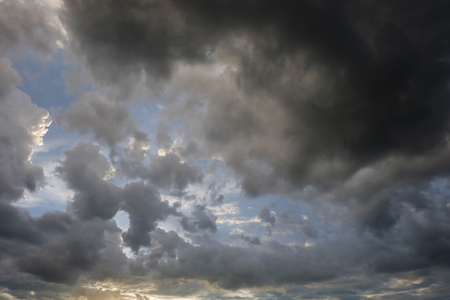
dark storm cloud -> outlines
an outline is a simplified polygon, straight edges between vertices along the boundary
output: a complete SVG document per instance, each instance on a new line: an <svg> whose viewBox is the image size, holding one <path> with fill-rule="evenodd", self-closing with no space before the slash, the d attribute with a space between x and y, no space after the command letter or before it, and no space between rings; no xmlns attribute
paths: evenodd
<svg viewBox="0 0 450 300"><path fill-rule="evenodd" d="M127 153L127 157L123 156L120 158L119 163L120 170L130 178L139 178L145 180L149 180L157 187L166 191L171 191L176 195L181 196L186 187L190 184L201 183L204 177L201 168L188 162L183 162L177 154L173 153L169 153L165 155L154 155L149 158L148 163L145 159L145 156L141 156L136 159L137 155L135 155L133 159L133 153ZM141 154L147 151L145 150Z"/></svg>
<svg viewBox="0 0 450 300"><path fill-rule="evenodd" d="M432 187L437 176L446 177L450 166L448 136L450 107L448 102L449 62L449 3L445 1L351 1L339 2L317 1L159 1L67 0L62 15L75 52L85 58L94 75L102 83L120 85L123 80L143 75L150 80L174 80L173 93L162 114L170 121L181 122L188 145L184 156L220 159L239 180L246 195L285 194L311 202L328 201L327 206L341 208L339 228L330 235L296 219L295 229L302 233L301 239L288 245L244 235L238 237L249 243L242 247L229 246L206 237L190 243L173 231L167 232L157 228L157 223L172 215L180 217L183 229L189 232L203 230L216 231L215 217L203 206L196 206L191 216L184 216L162 199L155 187L181 193L189 184L200 183L204 176L197 166L184 162L174 153L151 157L148 166L143 159L147 138L130 120L124 107L90 93L61 116L61 125L81 133L90 132L111 148L132 136L127 159L120 158L130 169L119 166L128 177L151 181L130 183L121 188L107 181L115 170L96 145L81 143L67 152L57 171L75 193L67 213L54 212L35 218L8 203L22 196L24 189L34 190L43 178L42 168L32 165L28 158L48 122L46 111L37 108L16 87L20 80L6 59L0 62L0 129L0 217L0 266L34 275L46 281L74 283L81 274L95 280L134 273L139 276L147 273L157 279L200 279L228 289L308 283L358 275L385 276L407 272L430 271L450 268L450 218L448 191ZM32 27L42 21L38 10L36 24L31 17L19 24L6 13L0 14L1 43L16 44L15 35L37 42L34 34L23 35L21 24ZM269 228L282 228L289 222L263 207L256 217ZM122 234L111 219L120 208L129 214L130 228ZM162 125L156 139L165 149L170 146L170 130ZM128 259L120 249L120 237L137 254L135 259ZM0 7L19 12L23 5L1 2ZM220 204L222 198L211 186L210 197ZM314 291L304 298L322 297L321 291ZM357 299L356 292L348 291L344 296ZM303 237L314 239L314 243L305 243ZM95 299L100 294L85 295Z"/></svg>
<svg viewBox="0 0 450 300"><path fill-rule="evenodd" d="M173 7L173 3L164 1L147 1L133 0L126 3L111 1L83 1L79 2L67 1L65 10L62 15L63 20L70 29L70 33L76 40L73 45L81 56L85 56L91 66L94 73L100 81L119 82L123 77L123 73L138 75L144 70L150 77L166 78L171 74L174 60L198 61L204 59L205 46L200 37L194 35L189 28L185 28L186 19Z"/></svg>
<svg viewBox="0 0 450 300"><path fill-rule="evenodd" d="M368 201L380 211L379 218L386 218L393 191L405 181L416 182L447 174L448 163L424 170L422 162L431 160L436 156L446 156L449 107L447 102L449 69L447 36L450 30L445 12L449 5L445 0L426 3L415 1L402 2L350 1L343 2L283 1L275 5L270 1L189 1L130 1L125 5L110 1L67 1L64 18L74 42L81 54L86 56L94 73L102 81L115 80L132 72L145 71L148 77L170 78L176 64L217 63L229 67L229 71L217 76L214 83L207 76L191 78L199 88L191 88L192 98L204 101L202 109L184 111L187 132L202 145L211 156L220 155L241 180L242 187L251 197L267 193L285 193L310 185L330 191L343 184L360 170L390 159L408 160L415 163L408 174L391 167L393 190L369 199L344 195L336 200L347 205L351 197L355 203ZM390 223L365 221L363 216L362 221L371 226ZM191 103L198 108L198 100Z"/></svg>

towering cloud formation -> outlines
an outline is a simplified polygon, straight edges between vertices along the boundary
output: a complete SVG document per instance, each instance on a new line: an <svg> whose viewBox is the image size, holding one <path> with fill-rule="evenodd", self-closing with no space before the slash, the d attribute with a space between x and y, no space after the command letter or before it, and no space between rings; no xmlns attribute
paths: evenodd
<svg viewBox="0 0 450 300"><path fill-rule="evenodd" d="M0 126L2 129L0 133L0 154L0 201L5 202L10 202L18 199L23 193L26 188L31 191L35 190L38 184L43 181L43 171L41 167L32 165L31 156L34 147L42 144L42 136L47 132L47 128L51 122L49 114L45 109L39 108L31 102L29 97L24 93L17 89L17 86L20 82L20 78L15 70L11 66L11 62L5 58L0 58L0 73L4 80L1 85L0 90Z"/></svg>
<svg viewBox="0 0 450 300"><path fill-rule="evenodd" d="M65 152L66 158L56 169L63 177L68 184L75 192L74 200L70 206L76 214L83 218L90 219L94 217L98 217L104 219L109 219L113 217L119 209L120 197L120 189L106 181L113 176L114 169L107 159L99 152L99 147L91 144L80 143L72 150Z"/></svg>

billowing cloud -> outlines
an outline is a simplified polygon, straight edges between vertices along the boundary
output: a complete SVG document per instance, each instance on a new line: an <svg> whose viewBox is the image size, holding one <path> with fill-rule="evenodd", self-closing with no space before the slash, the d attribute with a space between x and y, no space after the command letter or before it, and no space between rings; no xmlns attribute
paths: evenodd
<svg viewBox="0 0 450 300"><path fill-rule="evenodd" d="M1 238L2 244L1 253L8 256L8 260L2 260L0 263L6 268L12 261L14 272L25 272L36 276L46 281L72 283L82 274L89 271L107 269L112 266L102 266L102 254L111 254L105 251L108 247L108 233L112 235L119 230L113 222L99 220L83 221L63 212L52 212L35 219L22 209L16 208L7 204L2 204L2 214L15 220L9 223L8 227L1 225ZM113 261L115 268L120 271L120 264L126 262L117 255ZM102 278L114 275L104 272ZM114 247L119 247L117 243Z"/></svg>
<svg viewBox="0 0 450 300"><path fill-rule="evenodd" d="M31 161L31 156L33 152L33 147L41 145L43 135L47 132L47 128L51 123L51 119L47 110L38 107L32 103L29 96L17 89L20 79L16 71L12 69L10 61L5 58L0 58L0 70L2 78L5 78L1 85L0 96L0 126L2 129L0 135L0 154L0 201L4 201L8 202L16 200L22 195L25 189L34 191L39 183L43 182L44 176L42 167L33 165Z"/></svg>
<svg viewBox="0 0 450 300"><path fill-rule="evenodd" d="M38 55L47 55L57 48L57 43L63 36L55 18L52 21L52 16L50 12L37 3L20 1L0 1L0 30L2 33L0 36L0 43L2 46L0 50L0 55L3 55L10 51L24 51L24 49L37 51Z"/></svg>
<svg viewBox="0 0 450 300"><path fill-rule="evenodd" d="M443 37L446 33L445 18L437 17L430 21L425 17L447 6L445 2L425 5L348 2L344 5L329 4L322 6L314 2L288 3L274 7L271 2L244 1L238 4L220 1L213 4L201 0L189 5L179 1L143 3L135 0L125 6L106 1L99 4L105 12L100 19L88 9L92 4L89 0L75 3L68 2L64 15L73 38L99 79L107 81L136 72L145 71L147 76L168 79L171 75L181 90L187 133L201 144L212 157L220 155L241 179L243 189L252 196L268 193L284 193L311 185L327 191L345 183L353 174L387 160L400 159L418 162L407 175L392 167L391 172L398 175L390 181L395 187L402 184L405 179L414 182L428 179L428 174L445 175L444 168L435 167L427 172L420 161L446 155L448 107L445 100L449 72ZM185 78L174 65L189 63L200 68L188 70ZM373 201L379 205L390 202L390 194ZM207 64L222 71L213 73L200 69ZM121 34L111 35L111 30L121 27ZM180 118L180 111L170 106L165 110L175 112ZM161 140L165 131L162 125L159 136ZM116 73L124 68L129 72ZM363 197L354 200L365 202ZM154 21L146 22L152 16Z"/></svg>
<svg viewBox="0 0 450 300"><path fill-rule="evenodd" d="M84 143L80 143L73 149L65 152L66 159L55 170L62 175L63 179L67 182L68 186L75 191L75 195L70 207L75 213L81 217L89 219L94 217L98 217L104 219L109 219L113 217L119 209L119 204L122 199L120 193L120 189L106 180L114 175L114 169L105 156L101 154L98 146Z"/></svg>
<svg viewBox="0 0 450 300"><path fill-rule="evenodd" d="M63 114L57 115L56 122L61 125L67 132L77 132L81 134L85 134L92 133L97 141L101 141L110 147L114 151L117 144L124 141L128 138L132 138L137 142L148 142L147 135L137 129L137 125L134 121L130 119L129 113L127 109L119 104L109 101L103 96L95 92L90 92L83 95L79 102L73 103L69 109Z"/></svg>
<svg viewBox="0 0 450 300"><path fill-rule="evenodd" d="M146 175L155 185L166 188L173 187L181 192L189 183L197 183L202 181L203 175L200 169L187 163L181 161L179 157L172 153L170 153L164 156L155 156L151 157L148 173Z"/></svg>
<svg viewBox="0 0 450 300"><path fill-rule="evenodd" d="M16 70L13 69L11 63L8 59L4 58L0 58L0 75L2 79L2 81L0 85L0 99L2 99L10 93L21 83L21 79L19 75Z"/></svg>
<svg viewBox="0 0 450 300"><path fill-rule="evenodd" d="M450 79L448 1L405 1L401 2L357 1L262 1L96 0L61 1L60 24L54 20L56 6L37 5L34 1L0 1L0 55L0 298L23 299L68 299L72 298L150 299L158 296L165 297L271 299L361 299L365 298L420 299L447 297L450 261L449 121L450 109L448 99ZM39 157L57 161L56 173L73 193L65 211L53 211L45 194L29 195L44 182L43 168L32 164L33 147L40 145L50 123L49 108L41 109L32 103L40 103L38 88L47 89L46 85L30 87L30 74L21 66L37 58L28 53L50 56L64 35L68 44L50 61L49 74L79 71L85 85L75 87L76 79L67 84L82 95L69 105L69 97L60 100L67 110L53 117L61 127L50 133L50 139L71 139L71 151L65 143ZM20 199L41 196L42 207L30 207ZM59 63L61 52L66 58L62 71L51 64ZM17 88L23 82L31 99ZM88 136L91 143L74 141ZM62 138L62 129L73 134Z"/></svg>
<svg viewBox="0 0 450 300"><path fill-rule="evenodd" d="M125 201L122 207L124 211L128 212L130 220L130 226L128 230L122 234L125 244L129 246L135 252L137 252L141 246L150 246L151 244L150 232L156 229L156 221L161 221L170 215L179 215L175 208L169 205L167 201L162 201L158 191L148 184L140 183L130 183L124 187L123 193Z"/></svg>

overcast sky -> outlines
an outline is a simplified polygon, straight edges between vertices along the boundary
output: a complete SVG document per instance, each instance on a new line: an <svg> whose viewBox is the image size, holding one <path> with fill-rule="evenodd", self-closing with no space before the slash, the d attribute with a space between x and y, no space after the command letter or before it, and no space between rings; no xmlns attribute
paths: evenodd
<svg viewBox="0 0 450 300"><path fill-rule="evenodd" d="M0 300L37 299L73 300L252 299L448 299L450 295L450 1L207 0L0 0Z"/></svg>

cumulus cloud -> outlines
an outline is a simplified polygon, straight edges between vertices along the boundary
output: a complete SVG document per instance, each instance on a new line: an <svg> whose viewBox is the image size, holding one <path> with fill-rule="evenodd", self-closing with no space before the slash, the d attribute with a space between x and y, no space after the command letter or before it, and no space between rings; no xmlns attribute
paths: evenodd
<svg viewBox="0 0 450 300"><path fill-rule="evenodd" d="M170 206L167 201L162 201L158 191L156 190L150 185L140 182L127 184L123 190L123 196L125 200L122 206L123 211L128 212L130 220L130 226L127 231L122 234L123 240L133 251L137 253L141 246L150 246L151 243L150 232L156 229L156 221L161 221L170 215L179 215L175 207Z"/></svg>
<svg viewBox="0 0 450 300"><path fill-rule="evenodd" d="M129 214L130 222L130 228L122 234L125 244L131 247L133 251L137 252L141 246L150 246L150 237L149 233L155 229L157 221L163 220L169 215L179 215L175 207L170 206L167 202L162 200L158 191L149 184L142 182L132 182L121 188L108 181L114 174L114 168L108 160L100 151L99 147L92 144L80 143L73 149L65 152L66 159L55 169L67 183L69 187L75 191L73 201L69 203L69 210L84 219L91 219L96 217L106 220L115 216L119 209L123 210Z"/></svg>
<svg viewBox="0 0 450 300"><path fill-rule="evenodd" d="M120 188L106 181L114 175L114 169L108 160L100 151L99 147L92 144L80 143L73 149L64 152L66 157L56 169L71 189L75 191L73 202L70 203L70 208L79 216L89 219L94 217L98 217L104 219L109 219L113 217L119 209L119 204L122 199L120 193Z"/></svg>
<svg viewBox="0 0 450 300"><path fill-rule="evenodd" d="M23 51L24 49L33 50L41 55L48 55L56 49L58 41L63 38L61 29L56 22L56 18L52 18L51 12L35 2L13 1L0 1L0 32L3 32L0 36L0 43L2 47L0 50L0 55L4 55L9 52L14 51Z"/></svg>
<svg viewBox="0 0 450 300"><path fill-rule="evenodd" d="M92 133L97 141L101 141L110 147L114 151L117 144L124 141L131 136L135 144L142 143L148 144L148 139L146 134L138 130L136 122L131 119L128 110L119 104L112 101L101 95L97 92L87 92L78 102L74 102L68 110L62 114L56 115L56 122L62 126L67 132L77 132L81 134L85 134Z"/></svg>
<svg viewBox="0 0 450 300"><path fill-rule="evenodd" d="M179 156L174 153L168 153L164 155L154 155L150 156L148 162L145 160L145 156L142 156L142 151L136 151L132 149L125 149L128 153L128 157L122 157L119 161L119 165L122 172L130 178L138 178L151 181L153 185L166 191L170 191L175 195L179 196L183 195L184 191L189 184L194 184L202 182L204 177L202 169L191 163L182 161ZM133 155L137 159L133 159Z"/></svg>
<svg viewBox="0 0 450 300"><path fill-rule="evenodd" d="M74 283L80 275L96 268L102 268L101 261L102 250L106 248L107 238L105 234L108 232L112 233L119 231L114 222L101 220L83 221L63 212L55 212L47 213L36 219L31 217L25 210L6 204L2 204L2 212L10 218L14 218L14 222L5 228L2 224L1 235L2 246L0 250L2 254L8 256L8 260L2 260L0 263L6 268L12 261L14 268L14 272L25 272L36 276L46 281L69 283ZM115 266L117 267L125 261L116 258ZM119 243L114 245L119 248Z"/></svg>
<svg viewBox="0 0 450 300"><path fill-rule="evenodd" d="M0 201L4 201L8 202L16 200L21 197L25 189L32 191L36 189L39 184L43 182L44 176L42 167L33 165L31 161L31 156L33 152L33 147L41 145L43 136L47 132L47 128L51 123L51 119L47 110L38 107L32 103L29 96L17 89L16 85L20 82L20 78L15 70L12 69L10 61L4 57L0 59L1 76L5 78L1 85L0 98L0 126L2 129L0 135L0 150L1 154L0 159Z"/></svg>
<svg viewBox="0 0 450 300"><path fill-rule="evenodd" d="M2 99L10 93L21 83L21 79L19 75L16 70L13 69L11 63L8 59L4 58L0 58L0 77L2 78L2 82L0 84L0 99Z"/></svg>
<svg viewBox="0 0 450 300"><path fill-rule="evenodd" d="M148 173L145 175L156 185L165 188L174 187L176 190L181 191L190 183L197 183L202 181L203 177L201 170L197 167L181 161L179 157L172 153L162 156L151 156Z"/></svg>

